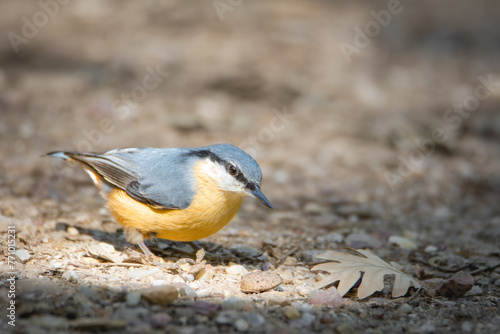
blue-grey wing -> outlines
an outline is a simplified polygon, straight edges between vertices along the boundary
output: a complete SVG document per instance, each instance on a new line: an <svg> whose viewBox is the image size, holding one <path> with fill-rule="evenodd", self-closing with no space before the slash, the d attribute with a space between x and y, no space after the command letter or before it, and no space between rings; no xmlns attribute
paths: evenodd
<svg viewBox="0 0 500 334"><path fill-rule="evenodd" d="M92 154L73 152L64 152L64 154L82 164L108 184L126 191L128 195L138 201L158 209L183 209L189 206L195 193L195 186L191 167L192 159L187 158L184 149L133 148L135 149L122 149L109 151L103 154Z"/></svg>
<svg viewBox="0 0 500 334"><path fill-rule="evenodd" d="M136 166L130 161L124 160L111 155L90 153L72 152L52 152L47 155L61 158L75 162L98 177L108 185L126 190L125 189L129 183L138 179L138 172Z"/></svg>
<svg viewBox="0 0 500 334"><path fill-rule="evenodd" d="M146 200L148 204L156 208L181 209L185 209L190 205L195 194L195 184L193 172L193 167L194 159L186 154L187 149L157 149L149 148L135 155L134 160L138 167L138 177L136 181L129 184L126 190L129 195L139 201Z"/></svg>

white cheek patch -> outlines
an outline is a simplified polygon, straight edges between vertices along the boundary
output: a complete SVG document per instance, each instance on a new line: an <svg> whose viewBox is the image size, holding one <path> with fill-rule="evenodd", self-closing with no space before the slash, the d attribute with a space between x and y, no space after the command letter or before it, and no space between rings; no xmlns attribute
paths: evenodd
<svg viewBox="0 0 500 334"><path fill-rule="evenodd" d="M202 165L202 171L208 176L215 180L215 181L220 188L228 191L239 192L243 191L243 186L235 178L228 174L225 167L207 158Z"/></svg>

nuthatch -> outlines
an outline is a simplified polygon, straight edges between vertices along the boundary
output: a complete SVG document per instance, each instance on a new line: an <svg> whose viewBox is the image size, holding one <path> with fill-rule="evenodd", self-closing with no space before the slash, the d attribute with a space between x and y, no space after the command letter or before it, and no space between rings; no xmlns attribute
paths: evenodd
<svg viewBox="0 0 500 334"><path fill-rule="evenodd" d="M253 197L267 207L273 208L260 189L262 175L260 167L254 159L237 147L226 143L197 148L132 148L111 150L102 154L71 152L50 152L47 156L61 158L76 164L83 168L90 176L104 198L115 219L123 226L126 238L130 242L138 245L147 256L152 254L145 244L144 239L155 233L157 237L177 241L192 241L207 237L217 232L227 224L237 213L245 196Z"/></svg>

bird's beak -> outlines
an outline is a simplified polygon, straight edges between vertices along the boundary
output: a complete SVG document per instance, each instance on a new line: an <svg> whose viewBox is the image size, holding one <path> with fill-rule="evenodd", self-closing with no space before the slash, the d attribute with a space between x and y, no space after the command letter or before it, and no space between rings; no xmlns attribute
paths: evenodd
<svg viewBox="0 0 500 334"><path fill-rule="evenodd" d="M272 209L272 205L271 204L265 196L257 186L255 186L253 190L246 188L245 192L250 196L259 201L259 202L267 207Z"/></svg>

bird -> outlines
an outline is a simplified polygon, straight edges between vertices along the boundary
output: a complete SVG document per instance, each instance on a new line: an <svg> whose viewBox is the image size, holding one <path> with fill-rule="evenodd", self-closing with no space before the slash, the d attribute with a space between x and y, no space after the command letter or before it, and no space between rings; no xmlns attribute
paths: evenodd
<svg viewBox="0 0 500 334"><path fill-rule="evenodd" d="M66 151L56 151L45 154L50 157L60 158L83 168L89 175L104 199L112 215L123 228L126 239L131 243L138 245L146 256L154 255L143 241L153 236L169 240L189 242L205 238L216 233L230 222L239 210L244 197L251 197L272 210L272 205L261 191L262 171L257 162L243 150L231 144L215 144L209 146L190 148L155 148L149 147L114 149L101 154Z"/></svg>

